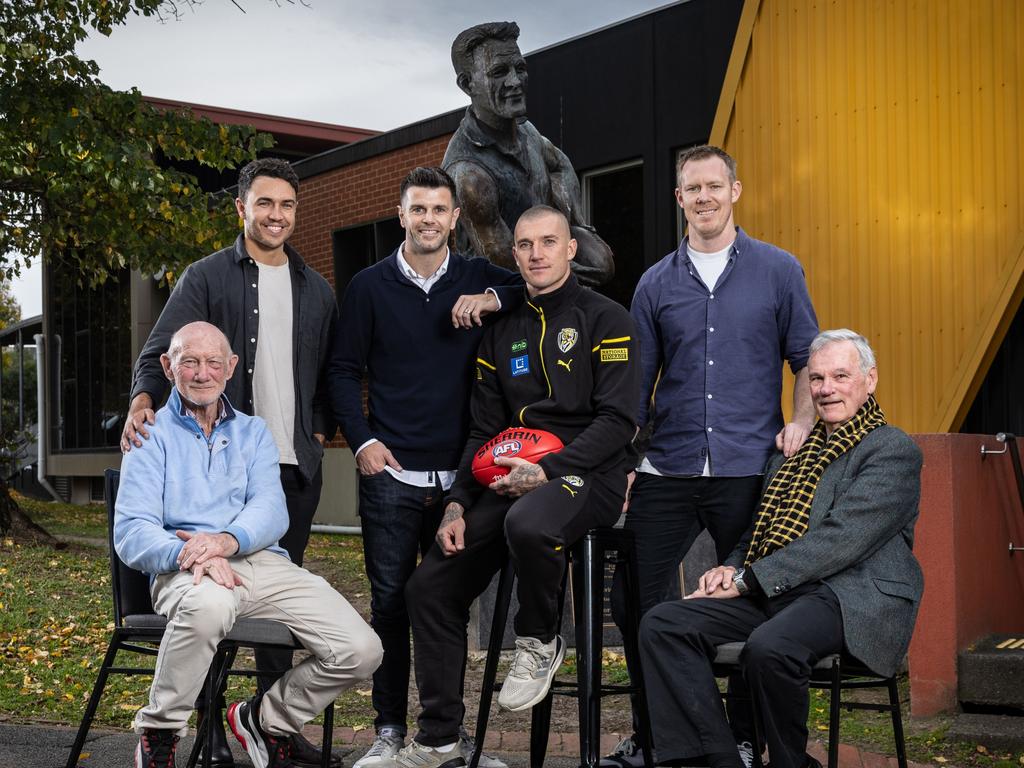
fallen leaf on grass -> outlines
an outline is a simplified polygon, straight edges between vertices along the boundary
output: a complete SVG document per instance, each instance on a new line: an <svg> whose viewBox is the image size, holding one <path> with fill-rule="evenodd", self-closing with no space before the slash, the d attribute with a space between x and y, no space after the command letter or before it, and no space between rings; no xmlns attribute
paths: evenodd
<svg viewBox="0 0 1024 768"><path fill-rule="evenodd" d="M933 757L933 760L938 763L943 764L947 762L946 758L941 756L935 756L937 757Z"/></svg>

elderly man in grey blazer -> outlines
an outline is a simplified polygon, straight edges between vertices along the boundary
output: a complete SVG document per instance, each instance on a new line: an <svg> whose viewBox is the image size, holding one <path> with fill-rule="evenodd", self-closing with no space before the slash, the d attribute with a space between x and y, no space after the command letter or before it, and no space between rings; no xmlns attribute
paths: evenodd
<svg viewBox="0 0 1024 768"><path fill-rule="evenodd" d="M641 627L641 652L659 762L709 765L713 768L744 768L710 667L717 644L746 640L741 662L745 681L759 704L772 768L821 768L807 753L808 678L813 665L824 656L843 651L881 675L894 674L907 650L923 588L923 575L911 549L920 493L921 451L903 431L888 425L874 397L878 377L874 355L865 338L848 329L821 332L810 345L809 384L818 419L805 445L788 460L778 453L767 465L761 501L749 529L724 564L703 574L698 589L683 600L661 604L646 614Z"/></svg>

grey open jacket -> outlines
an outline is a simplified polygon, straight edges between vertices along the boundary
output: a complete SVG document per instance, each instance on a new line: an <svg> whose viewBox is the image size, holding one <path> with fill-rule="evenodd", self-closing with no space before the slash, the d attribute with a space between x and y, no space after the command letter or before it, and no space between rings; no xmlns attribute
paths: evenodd
<svg viewBox="0 0 1024 768"><path fill-rule="evenodd" d="M233 245L202 258L189 266L180 276L135 365L131 399L143 391L151 395L156 409L167 395L170 387L160 364L160 355L165 352L174 333L186 323L202 320L212 323L224 332L239 360L232 378L227 382L225 393L233 406L246 414L253 414L253 376L258 338L258 296L259 268L245 250L244 237L240 234ZM337 429L326 396L325 382L326 364L332 348L337 307L331 287L320 274L306 265L296 250L285 244L290 268L293 316L293 377L295 389L294 445L301 473L308 481L317 472L324 450L312 434L319 433L330 439Z"/></svg>
<svg viewBox="0 0 1024 768"><path fill-rule="evenodd" d="M801 584L821 580L837 595L842 611L846 650L874 671L887 676L897 672L909 645L923 589L923 574L912 551L914 528L918 515L922 454L914 442L898 428L883 425L869 433L861 442L827 467L818 483L811 506L809 527L805 535L749 566L770 600ZM741 568L753 530L752 525L724 564ZM785 459L779 452L767 464L765 483L776 473Z"/></svg>

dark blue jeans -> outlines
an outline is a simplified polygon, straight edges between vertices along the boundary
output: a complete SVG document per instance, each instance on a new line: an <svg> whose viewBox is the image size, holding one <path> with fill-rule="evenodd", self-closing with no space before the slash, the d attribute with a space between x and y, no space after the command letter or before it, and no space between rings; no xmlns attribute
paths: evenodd
<svg viewBox="0 0 1024 768"><path fill-rule="evenodd" d="M442 516L444 492L438 483L432 488L421 488L402 483L383 471L375 475L359 477L359 515L361 520L365 565L371 588L371 625L381 639L384 651L383 661L373 676L372 703L376 712L375 727L390 726L406 731L410 669L410 627L404 592L406 583L417 565L417 556L425 553L432 543Z"/></svg>

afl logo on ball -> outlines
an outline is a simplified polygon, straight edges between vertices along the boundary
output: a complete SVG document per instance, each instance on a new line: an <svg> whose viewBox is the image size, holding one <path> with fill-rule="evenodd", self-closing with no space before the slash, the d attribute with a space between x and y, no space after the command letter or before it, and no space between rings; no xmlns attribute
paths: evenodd
<svg viewBox="0 0 1024 768"><path fill-rule="evenodd" d="M517 440L511 440L497 444L492 450L492 455L496 458L504 456L514 456L519 453L522 448L521 442Z"/></svg>

